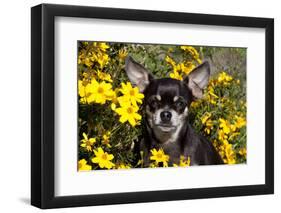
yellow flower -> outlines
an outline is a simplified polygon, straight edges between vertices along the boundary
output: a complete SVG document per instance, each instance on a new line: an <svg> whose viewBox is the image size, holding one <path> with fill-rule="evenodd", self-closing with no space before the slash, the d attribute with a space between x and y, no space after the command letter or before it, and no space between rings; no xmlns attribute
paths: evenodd
<svg viewBox="0 0 281 213"><path fill-rule="evenodd" d="M151 150L150 149L152 156L150 156L150 160L154 160L158 165L161 161L162 162L164 167L167 167L168 166L169 156L165 154L162 148L157 151L155 148Z"/></svg>
<svg viewBox="0 0 281 213"><path fill-rule="evenodd" d="M85 56L85 52L81 52L83 51L79 52L78 60L78 64L85 64L87 67L88 65L86 63L86 59L88 59L88 63L90 60L87 56L86 54Z"/></svg>
<svg viewBox="0 0 281 213"><path fill-rule="evenodd" d="M82 73L83 77L83 82L86 82L85 86L88 82L87 80L90 80L92 76L92 73L90 69L90 71L84 72Z"/></svg>
<svg viewBox="0 0 281 213"><path fill-rule="evenodd" d="M87 59L86 57L84 62L86 66L91 67L93 66L93 63L91 59L87 57Z"/></svg>
<svg viewBox="0 0 281 213"><path fill-rule="evenodd" d="M236 125L230 124L230 127L231 131L235 132L237 128Z"/></svg>
<svg viewBox="0 0 281 213"><path fill-rule="evenodd" d="M109 59L109 57L106 52L109 47L106 43L100 42L89 42L83 44L85 49L82 49L79 53L78 60L78 64L83 64L87 66L88 68L92 68L94 66L99 65L100 68L102 68L108 63Z"/></svg>
<svg viewBox="0 0 281 213"><path fill-rule="evenodd" d="M79 80L78 83L78 92L80 97L85 97L86 96L85 87L87 85L86 82L85 82L81 80Z"/></svg>
<svg viewBox="0 0 281 213"><path fill-rule="evenodd" d="M119 120L121 123L125 123L127 121L134 127L137 123L138 120L141 120L141 115L136 112L139 110L138 106L134 106L127 102L122 102L120 103L121 107L116 109L115 112L119 115L121 116Z"/></svg>
<svg viewBox="0 0 281 213"><path fill-rule="evenodd" d="M95 102L93 103L105 104L106 100L110 100L110 98L113 94L114 93L112 90L112 85L103 81L100 83L99 84L96 80L92 80L91 84L89 84L86 86L86 90L90 93L89 98L88 96L87 101L90 103Z"/></svg>
<svg viewBox="0 0 281 213"><path fill-rule="evenodd" d="M129 82L128 81L125 85L122 81L121 86L123 87L119 90L122 92L123 96L119 97L118 100L120 102L130 102L133 104L131 105L137 106L137 102L138 103L142 104L142 100L144 97L144 95L143 94L139 92L139 88L137 87L132 87L131 83Z"/></svg>
<svg viewBox="0 0 281 213"><path fill-rule="evenodd" d="M223 85L228 85L231 80L232 82L233 78L231 76L224 72L221 72L218 77L218 81L219 83L223 83Z"/></svg>
<svg viewBox="0 0 281 213"><path fill-rule="evenodd" d="M236 158L235 153L232 148L232 144L226 143L224 146L225 154L227 161L228 164L235 164L236 162Z"/></svg>
<svg viewBox="0 0 281 213"><path fill-rule="evenodd" d="M99 79L109 82L113 83L111 82L113 82L111 78L110 74L108 74L104 72L98 70L98 73L97 74Z"/></svg>
<svg viewBox="0 0 281 213"><path fill-rule="evenodd" d="M215 98L220 98L214 93L214 89L211 85L209 88L208 86L208 91L209 95Z"/></svg>
<svg viewBox="0 0 281 213"><path fill-rule="evenodd" d="M171 58L168 56L166 56L165 61L174 67L175 65L176 67L176 62Z"/></svg>
<svg viewBox="0 0 281 213"><path fill-rule="evenodd" d="M231 144L226 140L224 140L222 144L218 147L218 145L216 145L214 146L218 149L219 153L221 156L224 162L224 163L229 164L235 164L236 162L236 155L233 149L232 144Z"/></svg>
<svg viewBox="0 0 281 213"><path fill-rule="evenodd" d="M210 118L212 114L208 112L205 113L205 114L201 119L202 124L206 125L205 126L205 127L204 131L208 134L210 134L211 129L213 129L213 122L214 121L210 120Z"/></svg>
<svg viewBox="0 0 281 213"><path fill-rule="evenodd" d="M173 59L168 56L166 56L165 61L172 66L173 70L174 71L169 74L170 78L176 79L178 80L182 80L184 75L188 75L195 67L195 66L192 62L188 61L177 64L176 63Z"/></svg>
<svg viewBox="0 0 281 213"><path fill-rule="evenodd" d="M107 55L106 51L109 47L106 43L100 42L92 42L85 45L85 49L84 49L79 53L78 62L80 64L84 64L88 67L92 69L93 65L98 64L100 68L102 68L107 64L109 60L109 56Z"/></svg>
<svg viewBox="0 0 281 213"><path fill-rule="evenodd" d="M115 103L111 103L111 108L114 112L116 109L116 104Z"/></svg>
<svg viewBox="0 0 281 213"><path fill-rule="evenodd" d="M85 159L81 159L80 161L79 159L78 166L78 171L87 171L92 170L92 166L88 165L86 160Z"/></svg>
<svg viewBox="0 0 281 213"><path fill-rule="evenodd" d="M173 71L176 72L181 72L181 64L176 64L178 65L173 66ZM182 65L183 65L183 64L182 63Z"/></svg>
<svg viewBox="0 0 281 213"><path fill-rule="evenodd" d="M88 152L89 151L92 151L92 146L96 141L96 139L94 138L88 138L88 137L84 132L83 135L83 139L81 140L82 144L81 142L80 146L86 148Z"/></svg>
<svg viewBox="0 0 281 213"><path fill-rule="evenodd" d="M208 119L210 118L212 114L208 112L207 111L201 119L202 124L205 124Z"/></svg>
<svg viewBox="0 0 281 213"><path fill-rule="evenodd" d="M92 158L92 162L98 164L100 168L104 168L111 169L115 164L110 161L115 157L111 154L106 153L108 152L104 152L102 148L100 147L99 146L97 150L94 150L94 153L96 157Z"/></svg>
<svg viewBox="0 0 281 213"><path fill-rule="evenodd" d="M235 125L237 128L241 128L246 125L246 120L243 118L236 115L235 114L235 118L236 120Z"/></svg>
<svg viewBox="0 0 281 213"><path fill-rule="evenodd" d="M95 47L100 49L100 50L105 52L110 46L103 42L94 42L93 45Z"/></svg>
<svg viewBox="0 0 281 213"><path fill-rule="evenodd" d="M106 146L110 148L111 147L110 142L110 138L111 132L109 131L108 130L106 134L103 134L102 139L102 143L106 145Z"/></svg>
<svg viewBox="0 0 281 213"><path fill-rule="evenodd" d="M180 48L185 51L189 53L196 61L197 59L197 62L201 64L203 62L200 60L200 56L198 52L194 47L190 46L181 46Z"/></svg>
<svg viewBox="0 0 281 213"><path fill-rule="evenodd" d="M171 73L170 72L170 76L169 74L170 78L171 78L179 80L183 80L183 77L178 73L180 72L175 72L175 71Z"/></svg>
<svg viewBox="0 0 281 213"><path fill-rule="evenodd" d="M119 60L124 60L126 57L128 53L125 49L120 49L118 52L118 57L121 59Z"/></svg>
<svg viewBox="0 0 281 213"><path fill-rule="evenodd" d="M107 64L109 60L109 56L107 54L103 54L98 57L96 58L98 59L96 59L98 63L99 63L101 68L102 68Z"/></svg>
<svg viewBox="0 0 281 213"><path fill-rule="evenodd" d="M86 89L86 87L88 83L89 82L82 80L84 81L80 80L78 82L78 92L80 97L81 97L80 101L82 102L80 103L85 103L87 102L87 98L90 94Z"/></svg>
<svg viewBox="0 0 281 213"><path fill-rule="evenodd" d="M184 156L180 156L180 161L179 165L175 164L172 165L175 167L186 167L190 166L190 158L189 156L186 160Z"/></svg>
<svg viewBox="0 0 281 213"><path fill-rule="evenodd" d="M223 130L219 129L218 132L218 139L221 141L226 141L224 140L228 138L228 137L224 132Z"/></svg>
<svg viewBox="0 0 281 213"><path fill-rule="evenodd" d="M185 63L187 64L182 63L178 64L180 65L180 70L186 75L188 75L195 67L195 65L190 62Z"/></svg>
<svg viewBox="0 0 281 213"><path fill-rule="evenodd" d="M247 151L245 147L243 148L241 148L238 153L242 156L244 156L244 158L247 154Z"/></svg>
<svg viewBox="0 0 281 213"><path fill-rule="evenodd" d="M230 132L230 127L228 126L230 126L228 122L228 121L225 120L221 118L219 119L220 123L220 126L219 124L220 128L222 128L225 134L229 134Z"/></svg>
<svg viewBox="0 0 281 213"><path fill-rule="evenodd" d="M181 69L180 65L177 65L175 61L171 58L168 56L166 56L165 61L173 67L173 72L172 72L169 74L170 78L177 79L177 80L181 80L183 79L180 73L179 73Z"/></svg>
<svg viewBox="0 0 281 213"><path fill-rule="evenodd" d="M213 80L211 80L208 87L208 92L206 96L206 100L212 104L216 105L214 104L218 103L216 101L216 99L220 98L215 94L215 92L214 88L215 84Z"/></svg>
<svg viewBox="0 0 281 213"><path fill-rule="evenodd" d="M204 125L206 126L204 130L207 134L211 134L210 133L213 128L213 121L211 120L207 120L206 124Z"/></svg>

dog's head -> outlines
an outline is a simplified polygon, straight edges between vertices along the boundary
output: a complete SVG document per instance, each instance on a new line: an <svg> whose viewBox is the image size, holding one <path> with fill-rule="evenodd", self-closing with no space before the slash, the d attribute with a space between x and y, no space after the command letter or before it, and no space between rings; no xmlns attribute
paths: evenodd
<svg viewBox="0 0 281 213"><path fill-rule="evenodd" d="M186 123L190 104L194 100L203 97L203 90L208 84L210 73L210 67L208 62L203 63L197 67L187 76L181 81L170 78L155 79L152 74L141 65L133 60L129 55L126 59L125 69L129 79L134 86L138 86L141 92L143 92L145 96L144 101L144 105L146 113L146 117L149 126L159 142L164 142L168 140L176 140L179 133L182 128Z"/></svg>

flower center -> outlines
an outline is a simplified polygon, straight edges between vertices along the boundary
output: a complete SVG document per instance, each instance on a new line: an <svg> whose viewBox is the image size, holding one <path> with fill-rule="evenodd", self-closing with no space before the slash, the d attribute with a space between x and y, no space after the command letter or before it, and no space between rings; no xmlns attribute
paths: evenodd
<svg viewBox="0 0 281 213"><path fill-rule="evenodd" d="M101 94L104 93L104 89L101 87L99 87L97 91L97 92Z"/></svg>
<svg viewBox="0 0 281 213"><path fill-rule="evenodd" d="M132 88L132 90L130 90L130 94L131 96L135 96L135 92Z"/></svg>
<svg viewBox="0 0 281 213"><path fill-rule="evenodd" d="M157 153L157 158L161 159L162 158L162 154L160 152L158 155Z"/></svg>
<svg viewBox="0 0 281 213"><path fill-rule="evenodd" d="M86 142L86 146L91 146L91 144L89 140L87 141Z"/></svg>
<svg viewBox="0 0 281 213"><path fill-rule="evenodd" d="M128 114L132 114L133 112L133 108L132 107L128 107L127 110Z"/></svg>
<svg viewBox="0 0 281 213"><path fill-rule="evenodd" d="M101 157L103 160L107 160L107 154L104 153Z"/></svg>

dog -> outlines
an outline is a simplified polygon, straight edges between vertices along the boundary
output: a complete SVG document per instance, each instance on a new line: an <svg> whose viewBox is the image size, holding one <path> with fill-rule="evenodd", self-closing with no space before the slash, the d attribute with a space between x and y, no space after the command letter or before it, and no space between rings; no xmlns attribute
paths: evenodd
<svg viewBox="0 0 281 213"><path fill-rule="evenodd" d="M138 63L131 57L127 56L125 63L125 70L128 77L133 86L137 86L144 95L143 108L145 112L144 121L144 132L142 140L138 143L137 150L143 153L143 163L145 167L149 167L151 153L150 149L163 149L164 153L169 155L169 159L168 166L172 166L179 163L182 155L186 159L190 158L190 165L212 165L223 164L222 159L215 149L211 142L201 135L197 134L188 121L188 115L190 104L195 100L203 97L203 90L207 85L209 81L210 71L210 66L207 60L191 71L182 81L170 78L164 78L156 79L145 67Z"/></svg>

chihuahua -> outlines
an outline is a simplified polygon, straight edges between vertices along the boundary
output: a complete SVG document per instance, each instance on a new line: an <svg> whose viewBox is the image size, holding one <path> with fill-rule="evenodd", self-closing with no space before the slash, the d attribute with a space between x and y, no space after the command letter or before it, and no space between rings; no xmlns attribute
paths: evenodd
<svg viewBox="0 0 281 213"><path fill-rule="evenodd" d="M190 104L195 100L203 97L203 90L207 85L209 81L210 71L210 66L207 61L201 64L192 71L182 81L170 78L165 78L157 79L144 67L128 56L125 61L125 69L128 77L133 86L137 86L144 95L144 103L143 107L145 111L144 123L145 127L143 138L137 146L139 151L143 153L144 166L148 168L150 161L150 149L163 149L164 153L169 155L169 166L179 163L182 155L186 159L190 158L190 165L205 165L224 164L221 158L210 141L195 132L188 121L188 115Z"/></svg>

